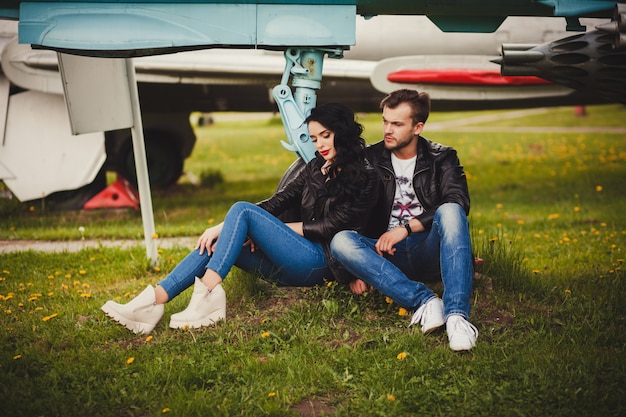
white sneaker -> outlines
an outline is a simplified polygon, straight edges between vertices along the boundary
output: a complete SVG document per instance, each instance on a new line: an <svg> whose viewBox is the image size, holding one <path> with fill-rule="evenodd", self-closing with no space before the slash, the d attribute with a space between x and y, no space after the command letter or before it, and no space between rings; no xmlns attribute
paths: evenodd
<svg viewBox="0 0 626 417"><path fill-rule="evenodd" d="M157 324L163 315L164 309L164 305L160 304L156 304L154 288L149 284L139 295L126 304L120 304L111 300L107 301L101 308L107 315L127 328L137 334L146 334L151 332Z"/></svg>
<svg viewBox="0 0 626 417"><path fill-rule="evenodd" d="M197 328L213 324L220 320L224 319L226 315L226 295L220 283L213 290L209 290L207 286L202 283L201 280L196 277L192 296L189 304L187 308L181 312L172 315L170 321L170 328L181 329L186 327Z"/></svg>
<svg viewBox="0 0 626 417"><path fill-rule="evenodd" d="M417 323L421 324L421 327L423 334L428 334L442 326L445 322L444 317L444 310L443 301L439 298L435 297L430 300L419 307L412 317L409 327Z"/></svg>
<svg viewBox="0 0 626 417"><path fill-rule="evenodd" d="M470 323L461 315L450 315L447 320L446 326L450 347L452 350L457 351L469 350L474 347L478 336L478 331L475 326Z"/></svg>

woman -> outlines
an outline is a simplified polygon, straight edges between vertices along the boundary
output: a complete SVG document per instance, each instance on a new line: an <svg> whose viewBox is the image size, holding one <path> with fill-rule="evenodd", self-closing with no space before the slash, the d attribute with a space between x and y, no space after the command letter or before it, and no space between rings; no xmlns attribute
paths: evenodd
<svg viewBox="0 0 626 417"><path fill-rule="evenodd" d="M249 272L258 272L267 280L290 286L312 286L322 283L324 279L340 279L340 268L333 263L330 257L329 242L337 231L348 229L361 232L367 223L372 207L376 200L378 181L375 171L366 163L362 124L356 123L354 113L342 104L330 103L313 109L306 121L311 139L317 150L316 157L270 198L255 205L247 202L238 202L231 207L223 223L205 230L200 237L194 250L166 277L154 288L150 285L134 299L124 305L109 301L101 308L107 315L136 333L150 333L163 316L164 304L193 284L194 288L188 308L171 316L170 327L177 328L207 326L225 318L226 310L225 294L221 284L234 264ZM275 216L296 208L300 208L300 222L284 223Z"/></svg>

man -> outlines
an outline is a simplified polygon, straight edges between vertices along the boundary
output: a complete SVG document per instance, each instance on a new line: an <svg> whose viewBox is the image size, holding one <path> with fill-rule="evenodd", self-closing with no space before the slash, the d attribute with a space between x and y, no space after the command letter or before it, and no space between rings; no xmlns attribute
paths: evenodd
<svg viewBox="0 0 626 417"><path fill-rule="evenodd" d="M420 323L423 334L427 334L445 325L451 349L458 351L470 350L475 344L479 331L468 321L473 273L473 258L467 217L470 201L465 174L454 149L430 141L420 136L430 112L430 99L427 93L403 89L388 94L381 103L384 139L368 148L368 158L379 174L381 182L381 194L370 227L365 236L352 231L340 231L331 242L332 255L356 278L349 285L354 294L361 294L369 287L375 288L405 308L416 311L409 325ZM443 300L422 282L441 278L444 287Z"/></svg>

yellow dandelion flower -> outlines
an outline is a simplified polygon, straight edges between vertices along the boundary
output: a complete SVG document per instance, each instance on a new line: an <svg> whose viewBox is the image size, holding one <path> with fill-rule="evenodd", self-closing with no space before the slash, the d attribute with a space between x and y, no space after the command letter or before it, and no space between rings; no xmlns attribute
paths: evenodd
<svg viewBox="0 0 626 417"><path fill-rule="evenodd" d="M170 412L170 408L167 408L167 407L163 409L162 412L163 413L168 413Z"/></svg>
<svg viewBox="0 0 626 417"><path fill-rule="evenodd" d="M540 271L536 269L532 271L534 274L538 274Z"/></svg>
<svg viewBox="0 0 626 417"><path fill-rule="evenodd" d="M53 318L58 316L57 312L52 314L41 319L44 321L48 321Z"/></svg>
<svg viewBox="0 0 626 417"><path fill-rule="evenodd" d="M134 357L131 357L126 360L126 364L130 365L131 364L133 363L135 359Z"/></svg>
<svg viewBox="0 0 626 417"><path fill-rule="evenodd" d="M215 221L215 219L213 218L209 218L208 220L208 224L213 224Z"/></svg>
<svg viewBox="0 0 626 417"><path fill-rule="evenodd" d="M399 308L398 315L403 316L404 316L408 315L408 311L404 308L400 307L402 308Z"/></svg>
<svg viewBox="0 0 626 417"><path fill-rule="evenodd" d="M151 239L156 239L160 236L156 233L153 233L151 237L153 238Z"/></svg>
<svg viewBox="0 0 626 417"><path fill-rule="evenodd" d="M327 284L327 287L331 287L333 284L332 280L331 282L330 280Z"/></svg>
<svg viewBox="0 0 626 417"><path fill-rule="evenodd" d="M12 310L8 309L6 310L5 311L6 314L11 314L12 312Z"/></svg>
<svg viewBox="0 0 626 417"><path fill-rule="evenodd" d="M275 397L277 395L276 392L269 392L267 396L271 398L271 397Z"/></svg>
<svg viewBox="0 0 626 417"><path fill-rule="evenodd" d="M604 188L600 185L598 185L597 184L596 189L597 192L601 192L603 189Z"/></svg>
<svg viewBox="0 0 626 417"><path fill-rule="evenodd" d="M501 209L503 208L503 204L502 203L498 203L497 205L496 203L496 207L497 209Z"/></svg>
<svg viewBox="0 0 626 417"><path fill-rule="evenodd" d="M395 401L396 399L396 397L392 394L388 393L387 395L387 399L390 401Z"/></svg>
<svg viewBox="0 0 626 417"><path fill-rule="evenodd" d="M151 335L150 335L148 336L147 336L145 340L147 342L151 342L149 341L153 340L153 336Z"/></svg>
<svg viewBox="0 0 626 417"><path fill-rule="evenodd" d="M159 266L155 266L154 269L155 272L160 272L160 270L161 270Z"/></svg>
<svg viewBox="0 0 626 417"><path fill-rule="evenodd" d="M579 212L580 211L580 207L579 206L575 206L574 209L575 212Z"/></svg>
<svg viewBox="0 0 626 417"><path fill-rule="evenodd" d="M397 357L398 360L403 360L407 357L407 353L406 352L402 352L398 354Z"/></svg>
<svg viewBox="0 0 626 417"><path fill-rule="evenodd" d="M391 304L393 303L393 301L390 297L386 297L385 299L386 303Z"/></svg>
<svg viewBox="0 0 626 417"><path fill-rule="evenodd" d="M520 225L524 225L525 223L526 222L522 219L521 219L517 221L517 224Z"/></svg>
<svg viewBox="0 0 626 417"><path fill-rule="evenodd" d="M3 274L9 275L10 273L10 271L5 269L3 270Z"/></svg>
<svg viewBox="0 0 626 417"><path fill-rule="evenodd" d="M262 339L263 338L267 338L270 337L270 333L269 332L265 332L261 334Z"/></svg>
<svg viewBox="0 0 626 417"><path fill-rule="evenodd" d="M82 292L81 297L86 298L90 298L91 296L91 294L89 293L83 293Z"/></svg>
<svg viewBox="0 0 626 417"><path fill-rule="evenodd" d="M22 355L18 354L19 355L15 355L13 358L14 360L21 359Z"/></svg>
<svg viewBox="0 0 626 417"><path fill-rule="evenodd" d="M80 275L84 275L88 272L85 270L80 270L79 273Z"/></svg>
<svg viewBox="0 0 626 417"><path fill-rule="evenodd" d="M559 218L560 216L561 215L557 213L553 213L553 214L548 215L548 220L554 220Z"/></svg>
<svg viewBox="0 0 626 417"><path fill-rule="evenodd" d="M571 294L571 290L567 289L565 291L566 294Z"/></svg>

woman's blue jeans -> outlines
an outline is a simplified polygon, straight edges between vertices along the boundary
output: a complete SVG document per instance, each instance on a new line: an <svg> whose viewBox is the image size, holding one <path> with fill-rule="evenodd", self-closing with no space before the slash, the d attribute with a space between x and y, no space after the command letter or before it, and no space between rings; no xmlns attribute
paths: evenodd
<svg viewBox="0 0 626 417"><path fill-rule="evenodd" d="M442 280L444 287L443 301L445 318L452 314L460 314L469 319L473 272L473 258L467 217L461 206L455 203L446 203L438 208L435 214L431 230L412 234L402 241L395 245L396 251L394 255L379 256L375 249L376 239L365 237L353 231L340 231L331 242L331 253L348 271L407 309L415 310L435 296L432 290L419 281L432 281L434 277Z"/></svg>
<svg viewBox="0 0 626 417"><path fill-rule="evenodd" d="M280 220L266 211L253 204L245 202L239 202L234 204L226 215L222 231L218 239L214 253L210 257L205 251L201 256L197 248L185 257L158 285L165 289L170 300L192 285L197 277L202 277L207 268L212 270L225 279L233 265L252 273L258 272L267 280L290 286L312 286L322 283L324 278L330 278L330 273L323 247L320 243L310 241L294 232ZM251 252L249 246L242 247L248 237L255 243L255 251Z"/></svg>

